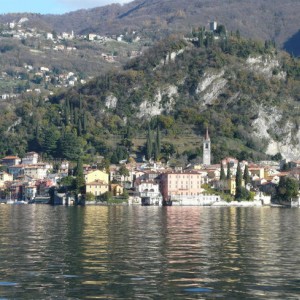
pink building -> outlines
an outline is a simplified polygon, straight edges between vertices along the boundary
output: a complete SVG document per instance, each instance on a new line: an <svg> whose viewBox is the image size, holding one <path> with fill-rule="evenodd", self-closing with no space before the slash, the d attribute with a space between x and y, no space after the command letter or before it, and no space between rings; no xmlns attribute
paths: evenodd
<svg viewBox="0 0 300 300"><path fill-rule="evenodd" d="M201 187L201 174L195 173L184 172L182 173L166 173L161 175L161 191L164 201L168 199L172 196L193 196L200 195L203 190Z"/></svg>

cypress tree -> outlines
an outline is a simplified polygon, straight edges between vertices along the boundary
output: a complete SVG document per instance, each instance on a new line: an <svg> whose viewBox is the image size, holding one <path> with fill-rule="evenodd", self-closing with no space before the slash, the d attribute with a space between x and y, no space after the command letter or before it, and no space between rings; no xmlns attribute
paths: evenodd
<svg viewBox="0 0 300 300"><path fill-rule="evenodd" d="M242 173L240 163L238 163L236 175L236 193L235 197L236 199L240 199L241 198L242 182Z"/></svg>
<svg viewBox="0 0 300 300"><path fill-rule="evenodd" d="M85 180L83 171L83 167L82 160L79 158L77 162L77 164L75 172L76 177L75 182L75 199L77 205L78 203L78 195L79 193L83 194L85 191Z"/></svg>
<svg viewBox="0 0 300 300"><path fill-rule="evenodd" d="M78 135L81 136L82 134L82 126L80 118L78 121L77 131L78 129Z"/></svg>
<svg viewBox="0 0 300 300"><path fill-rule="evenodd" d="M221 161L221 169L220 176L220 180L225 180L226 178L226 177L223 164L222 163Z"/></svg>
<svg viewBox="0 0 300 300"><path fill-rule="evenodd" d="M87 114L85 111L83 116L82 120L83 118L82 123L82 129L85 134L87 130L87 125L88 121L87 118Z"/></svg>
<svg viewBox="0 0 300 300"><path fill-rule="evenodd" d="M228 180L231 179L231 174L230 165L231 164L227 163L227 176L226 177Z"/></svg>
<svg viewBox="0 0 300 300"><path fill-rule="evenodd" d="M153 145L152 143L152 139L150 127L148 127L148 133L146 147L146 151L147 159L150 160L152 156L152 151L153 151L152 147Z"/></svg>
<svg viewBox="0 0 300 300"><path fill-rule="evenodd" d="M241 187L242 185L242 173L240 163L238 163L236 177L236 185L237 187Z"/></svg>
<svg viewBox="0 0 300 300"><path fill-rule="evenodd" d="M153 152L155 161L157 161L159 157L159 153L157 143L156 141L154 144L153 142Z"/></svg>
<svg viewBox="0 0 300 300"><path fill-rule="evenodd" d="M156 150L158 155L156 156L159 156L161 152L161 145L160 130L159 125L157 125L157 129L156 140Z"/></svg>
<svg viewBox="0 0 300 300"><path fill-rule="evenodd" d="M248 183L250 183L251 180L250 179L248 167L248 165L246 165L244 171L243 178L246 186Z"/></svg>
<svg viewBox="0 0 300 300"><path fill-rule="evenodd" d="M78 127L79 121L79 116L78 109L76 108L74 108L74 116L73 121L74 119L74 125L77 125Z"/></svg>
<svg viewBox="0 0 300 300"><path fill-rule="evenodd" d="M69 124L70 116L70 104L68 98L65 102L64 107L64 111L65 125L67 126Z"/></svg>

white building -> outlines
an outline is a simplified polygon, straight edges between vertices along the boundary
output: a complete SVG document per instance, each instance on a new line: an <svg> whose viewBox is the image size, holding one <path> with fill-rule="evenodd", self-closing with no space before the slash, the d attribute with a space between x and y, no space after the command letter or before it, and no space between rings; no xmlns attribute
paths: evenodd
<svg viewBox="0 0 300 300"><path fill-rule="evenodd" d="M44 163L39 163L41 164L28 165L24 167L24 175L36 179L45 179L47 176L49 171L52 167L51 165Z"/></svg>
<svg viewBox="0 0 300 300"><path fill-rule="evenodd" d="M213 21L209 23L210 29L210 31L216 31L217 29L217 22L215 21Z"/></svg>
<svg viewBox="0 0 300 300"><path fill-rule="evenodd" d="M142 204L147 205L157 205L161 206L162 204L162 196L160 192L159 184L153 181L142 181L136 187L140 197L142 200Z"/></svg>
<svg viewBox="0 0 300 300"><path fill-rule="evenodd" d="M35 152L28 152L28 154L27 152L22 160L22 164L25 165L37 164L38 163L39 155Z"/></svg>
<svg viewBox="0 0 300 300"><path fill-rule="evenodd" d="M47 33L46 35L46 39L49 40L53 40L53 34L51 33Z"/></svg>

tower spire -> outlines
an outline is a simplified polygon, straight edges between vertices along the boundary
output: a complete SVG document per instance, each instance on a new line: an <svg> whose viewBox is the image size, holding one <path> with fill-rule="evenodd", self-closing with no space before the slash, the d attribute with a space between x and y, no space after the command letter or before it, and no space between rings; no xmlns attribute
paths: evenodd
<svg viewBox="0 0 300 300"><path fill-rule="evenodd" d="M208 129L208 127L206 127L206 133L205 138L206 140L210 140Z"/></svg>
<svg viewBox="0 0 300 300"><path fill-rule="evenodd" d="M203 164L209 166L211 163L211 143L208 131L208 127L207 126L205 136L203 140Z"/></svg>

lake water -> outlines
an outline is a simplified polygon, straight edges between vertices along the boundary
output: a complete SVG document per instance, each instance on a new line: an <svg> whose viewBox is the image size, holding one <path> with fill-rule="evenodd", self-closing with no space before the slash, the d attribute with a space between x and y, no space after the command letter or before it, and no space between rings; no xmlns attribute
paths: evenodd
<svg viewBox="0 0 300 300"><path fill-rule="evenodd" d="M300 299L300 210L276 208L158 207L97 206L83 207L52 207L45 205L0 205L0 299L219 299Z"/></svg>

